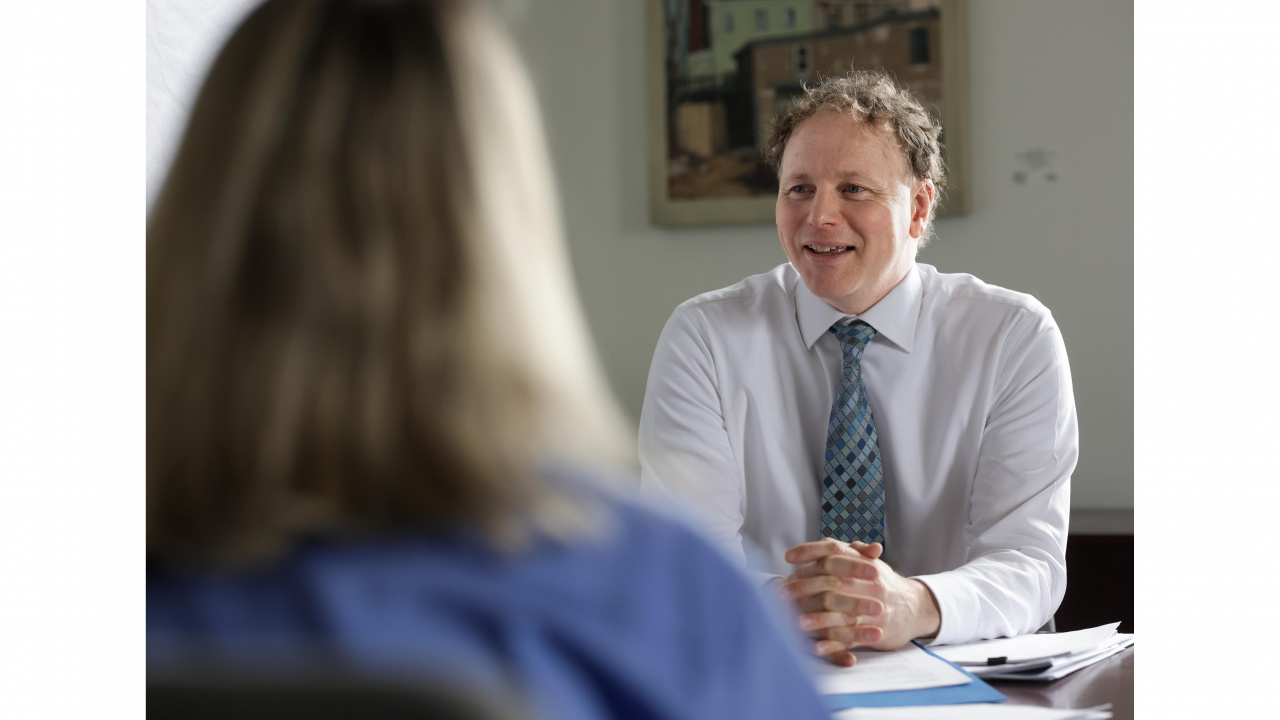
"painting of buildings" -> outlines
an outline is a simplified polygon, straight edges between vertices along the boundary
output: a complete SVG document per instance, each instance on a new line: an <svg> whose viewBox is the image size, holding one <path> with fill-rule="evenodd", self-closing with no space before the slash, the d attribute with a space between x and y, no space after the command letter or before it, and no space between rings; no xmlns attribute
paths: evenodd
<svg viewBox="0 0 1280 720"><path fill-rule="evenodd" d="M822 77L845 74L852 68L885 70L917 95L930 111L944 118L944 143L948 143L946 118L955 115L944 72L944 12L958 12L956 0L653 0L662 4L662 146L665 201L673 202L756 197L771 200L777 191L776 178L760 159L760 147L771 123L805 87Z"/></svg>

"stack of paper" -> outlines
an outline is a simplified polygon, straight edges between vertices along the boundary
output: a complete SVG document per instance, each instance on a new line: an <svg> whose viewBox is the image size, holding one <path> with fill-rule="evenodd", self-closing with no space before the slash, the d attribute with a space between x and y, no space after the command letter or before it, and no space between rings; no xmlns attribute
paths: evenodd
<svg viewBox="0 0 1280 720"><path fill-rule="evenodd" d="M1119 652L1133 643L1133 634L1116 633L1119 622L1091 629L1060 633L1026 635L931 648L935 654L960 666L972 674L985 679L1050 681L1058 679Z"/></svg>

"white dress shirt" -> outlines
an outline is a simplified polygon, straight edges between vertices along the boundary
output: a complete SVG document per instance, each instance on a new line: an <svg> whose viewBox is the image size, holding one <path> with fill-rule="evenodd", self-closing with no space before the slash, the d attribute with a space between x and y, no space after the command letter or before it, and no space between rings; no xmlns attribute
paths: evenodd
<svg viewBox="0 0 1280 720"><path fill-rule="evenodd" d="M897 571L928 584L942 611L938 645L1033 632L1050 618L1063 598L1070 476L1077 462L1078 440L1073 394L1065 346L1049 311L1033 297L989 285L967 274L944 274L918 263L892 291L860 316L848 316L811 294L789 263L724 289L703 294L680 305L664 327L652 362L640 423L639 445L644 489L691 508L710 536L755 571L787 576L793 569L782 557L794 545L820 539L820 486L830 413L843 367L842 351L829 326L858 317L878 331L861 356L863 378L878 435L885 487L885 561Z"/></svg>

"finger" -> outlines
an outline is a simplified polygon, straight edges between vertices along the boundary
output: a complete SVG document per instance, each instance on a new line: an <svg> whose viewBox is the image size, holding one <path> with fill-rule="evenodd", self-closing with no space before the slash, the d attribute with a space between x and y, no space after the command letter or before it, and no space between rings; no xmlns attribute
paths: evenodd
<svg viewBox="0 0 1280 720"><path fill-rule="evenodd" d="M794 601L797 609L801 614L807 614L833 612L852 615L856 602L855 598L841 593L825 592L816 595L804 597Z"/></svg>
<svg viewBox="0 0 1280 720"><path fill-rule="evenodd" d="M856 598L842 593L825 592L817 595L810 596L799 599L795 603L800 613L806 614L834 612L853 616L857 600Z"/></svg>
<svg viewBox="0 0 1280 720"><path fill-rule="evenodd" d="M843 667L853 667L856 663L856 657L852 652L842 651L825 656L824 659L835 665Z"/></svg>
<svg viewBox="0 0 1280 720"><path fill-rule="evenodd" d="M788 563L795 564L809 562L832 555L841 555L858 554L848 543L825 537L823 540L802 544L794 547L787 551L785 559Z"/></svg>
<svg viewBox="0 0 1280 720"><path fill-rule="evenodd" d="M863 628L833 628L817 632L821 638L813 645L815 654L825 656L859 647L874 645L882 640L884 636L884 629L877 627L867 627Z"/></svg>
<svg viewBox="0 0 1280 720"><path fill-rule="evenodd" d="M864 624L879 624L872 619L877 618L884 613L883 597L868 592L848 592L826 591L791 601L800 614L835 612L842 613L852 618L860 614L864 619ZM872 610L878 610L873 615ZM873 592L877 588L872 587Z"/></svg>
<svg viewBox="0 0 1280 720"><path fill-rule="evenodd" d="M879 572L874 560L862 556L834 555L803 565L795 570L789 579L795 579L820 575L831 575L872 580L877 579Z"/></svg>
<svg viewBox="0 0 1280 720"><path fill-rule="evenodd" d="M833 592L851 596L883 600L886 595L886 588L882 582L828 575L819 575L811 577L794 579L783 584L778 594L783 600L795 602L802 598L829 592ZM852 611L847 607L828 607L824 609L846 611Z"/></svg>
<svg viewBox="0 0 1280 720"><path fill-rule="evenodd" d="M878 542L869 544L859 541L852 541L848 544L860 553L865 557L872 559L877 559L881 557L884 548L882 544Z"/></svg>
<svg viewBox="0 0 1280 720"><path fill-rule="evenodd" d="M850 625L854 617L842 612L815 612L801 615L797 620L799 627L806 631L814 631Z"/></svg>
<svg viewBox="0 0 1280 720"><path fill-rule="evenodd" d="M842 667L853 667L856 663L856 657L852 652L846 651L840 651L835 653L829 654L821 657L826 661L834 665Z"/></svg>
<svg viewBox="0 0 1280 720"><path fill-rule="evenodd" d="M815 575L810 577L790 580L783 584L781 592L784 599L795 600L805 597L831 591L840 591L844 589L846 584L846 579L831 575Z"/></svg>
<svg viewBox="0 0 1280 720"><path fill-rule="evenodd" d="M851 625L858 616L854 615L847 615L842 612L808 612L796 619L796 624L800 625L800 630L823 630L829 628L843 628L847 625Z"/></svg>
<svg viewBox="0 0 1280 720"><path fill-rule="evenodd" d="M861 626L856 628L846 627L830 628L818 631L813 634L818 643L827 642L839 643L844 649L852 649L856 647L871 646L881 641L884 636L883 628L871 626Z"/></svg>
<svg viewBox="0 0 1280 720"><path fill-rule="evenodd" d="M813 650L816 655L824 657L839 653L848 651L848 646L841 642L833 640L820 640L813 645Z"/></svg>
<svg viewBox="0 0 1280 720"><path fill-rule="evenodd" d="M854 626L862 624L870 625L874 623L874 619L882 613L882 607L878 601L867 599L859 599L852 602L853 609L849 612L818 611L802 614L798 619L798 623L801 629L808 631L835 627Z"/></svg>

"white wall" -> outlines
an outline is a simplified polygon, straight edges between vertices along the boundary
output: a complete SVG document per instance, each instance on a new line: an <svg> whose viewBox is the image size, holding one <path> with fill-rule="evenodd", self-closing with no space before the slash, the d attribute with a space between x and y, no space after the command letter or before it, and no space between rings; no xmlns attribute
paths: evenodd
<svg viewBox="0 0 1280 720"><path fill-rule="evenodd" d="M147 59L146 111L147 129L147 203L149 208L162 183L200 86L217 52L243 17L258 4L257 0L147 0L146 15Z"/></svg>
<svg viewBox="0 0 1280 720"><path fill-rule="evenodd" d="M1080 424L1081 457L1074 481L1074 508L1133 508L1133 11L1129 1L969 0L973 213L937 222L937 237L919 258L946 271L972 273L992 283L1033 294L1053 310L1064 335L1072 365ZM647 207L644 87L644 7L639 0L556 2L509 3L507 15L529 62L543 103L580 290L609 376L625 405L638 416L652 351L664 322L676 304L698 293L730 284L786 260L771 226L666 231L649 224ZM1021 186L1012 177L1022 166L1018 153L1037 149L1051 151L1054 183L1035 173Z"/></svg>
<svg viewBox="0 0 1280 720"><path fill-rule="evenodd" d="M1074 484L1074 508L1133 508L1133 12L1129 1L969 0L973 214L937 221L937 237L920 258L946 271L972 273L990 282L1035 295L1053 310L1064 335L1072 364L1081 431L1081 457ZM581 296L611 381L626 407L638 417L654 342L673 307L689 297L766 270L785 260L771 225L671 231L648 223L643 0L492 0L508 21L528 60L543 104ZM210 48L241 13L248 0L148 0L148 198L157 186ZM1024 151L1051 151L1052 183L1040 171L1021 186L1012 180Z"/></svg>

